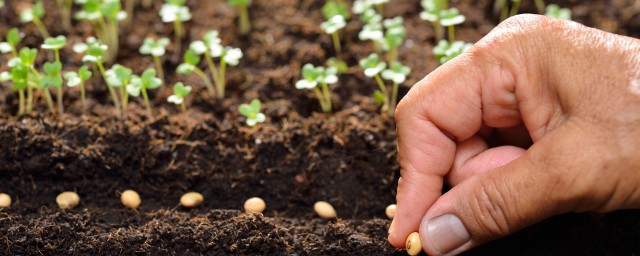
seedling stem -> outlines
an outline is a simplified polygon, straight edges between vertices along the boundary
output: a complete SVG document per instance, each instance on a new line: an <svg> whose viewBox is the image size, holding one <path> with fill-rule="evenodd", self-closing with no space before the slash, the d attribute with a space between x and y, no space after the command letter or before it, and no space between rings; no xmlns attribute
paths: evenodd
<svg viewBox="0 0 640 256"><path fill-rule="evenodd" d="M117 94L113 88L113 87L108 84L105 69L101 61L97 61L96 64L103 78L112 98L114 102L114 106L118 109L119 114L122 118L123 113L122 112L121 106Z"/></svg>

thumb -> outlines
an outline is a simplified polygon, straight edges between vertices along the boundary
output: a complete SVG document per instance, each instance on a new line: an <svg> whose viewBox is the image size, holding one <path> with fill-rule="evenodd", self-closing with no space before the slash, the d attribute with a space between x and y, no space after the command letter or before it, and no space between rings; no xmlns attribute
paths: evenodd
<svg viewBox="0 0 640 256"><path fill-rule="evenodd" d="M570 184L576 179L573 173L561 171L566 169L547 165L549 156L558 152L550 153L557 145L552 137L562 137L557 133L534 144L526 153L507 165L472 177L455 186L437 200L424 216L419 229L424 250L430 255L457 254L494 239L502 237L554 215L571 211L576 207L571 203L576 201Z"/></svg>

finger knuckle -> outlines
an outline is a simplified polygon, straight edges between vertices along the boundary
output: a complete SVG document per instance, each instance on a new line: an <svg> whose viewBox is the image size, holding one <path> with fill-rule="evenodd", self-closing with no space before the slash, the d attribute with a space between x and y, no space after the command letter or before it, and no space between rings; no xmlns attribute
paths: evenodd
<svg viewBox="0 0 640 256"><path fill-rule="evenodd" d="M469 205L472 214L475 220L477 220L473 229L477 232L476 237L500 237L511 233L508 209L509 196L500 190L497 183L491 181L487 181L482 184L481 189L475 191L472 195Z"/></svg>

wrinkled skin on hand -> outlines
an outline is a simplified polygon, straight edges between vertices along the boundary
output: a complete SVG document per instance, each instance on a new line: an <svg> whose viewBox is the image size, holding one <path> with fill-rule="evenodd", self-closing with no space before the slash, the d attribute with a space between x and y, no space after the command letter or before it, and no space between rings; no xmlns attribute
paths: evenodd
<svg viewBox="0 0 640 256"><path fill-rule="evenodd" d="M401 179L398 186L396 216L390 228L389 240L394 247L403 248L406 237L413 231L419 231L424 250L431 255L459 253L497 238L502 237L554 215L570 212L596 211L601 212L640 207L640 40L611 34L572 22L535 15L519 15L506 20L467 52L437 69L415 85L397 107L398 161L401 168ZM489 148L485 142L492 133L500 134L505 145ZM444 182L453 187L445 195L441 193Z"/></svg>

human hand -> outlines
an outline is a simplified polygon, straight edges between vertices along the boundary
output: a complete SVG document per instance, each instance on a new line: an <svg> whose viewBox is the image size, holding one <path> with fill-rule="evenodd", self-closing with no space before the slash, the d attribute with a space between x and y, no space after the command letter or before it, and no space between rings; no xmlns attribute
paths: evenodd
<svg viewBox="0 0 640 256"><path fill-rule="evenodd" d="M497 238L502 237L554 215L569 212L597 211L606 212L619 209L640 208L640 40L611 34L572 22L535 15L518 15L502 23L467 52L434 71L413 87L397 107L398 160L402 177L398 184L396 216L389 230L389 240L394 247L402 248L409 233L419 230L423 249L430 255L459 253ZM489 148L485 141L492 132L500 134L507 145ZM520 145L524 139L534 142L527 150L510 145ZM441 193L444 181L453 187L445 195Z"/></svg>

